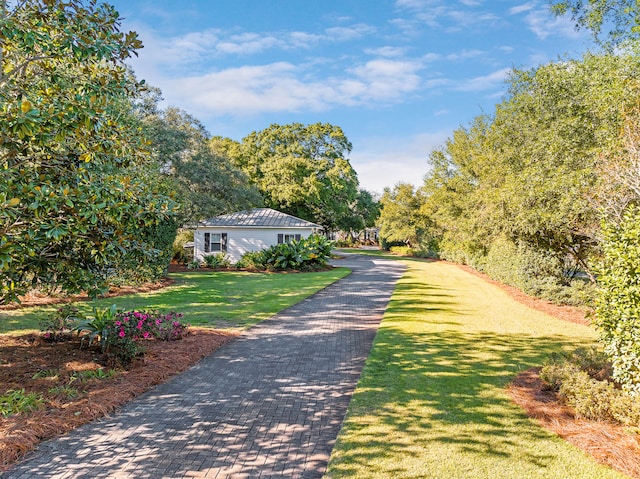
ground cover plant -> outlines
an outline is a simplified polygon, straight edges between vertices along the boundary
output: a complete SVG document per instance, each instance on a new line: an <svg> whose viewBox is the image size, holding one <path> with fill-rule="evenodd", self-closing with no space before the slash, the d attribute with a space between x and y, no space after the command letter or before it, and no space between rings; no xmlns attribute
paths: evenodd
<svg viewBox="0 0 640 479"><path fill-rule="evenodd" d="M383 320L331 458L326 477L429 478L455 477L548 478L620 478L625 476L603 465L539 425L511 401L505 387L520 373L543 363L553 352L574 350L576 346L593 344L597 334L587 326L557 320L514 301L502 290L448 263L410 260L408 271L398 284Z"/></svg>
<svg viewBox="0 0 640 479"><path fill-rule="evenodd" d="M5 467L40 441L63 433L72 428L108 413L128 400L190 366L248 327L303 299L347 274L348 269L340 268L317 273L275 274L237 272L218 273L201 271L171 274L175 282L164 289L146 293L107 298L93 302L77 302L70 305L53 304L12 310L0 310L0 324L5 334L0 334L0 409L4 417L0 418L0 469ZM174 333L172 310L179 310L185 314L181 321L191 323L189 335L178 341L144 341L144 355L137 358L128 369L105 365L97 341L91 348L75 334L69 335L69 331L78 324L69 316L95 318L94 308L99 311L110 310L115 302L122 313L114 312L114 320L127 314L136 319L132 326L134 330L145 311L165 311L160 318L167 319L170 327L157 329L159 339L166 339L160 332L170 336Z"/></svg>

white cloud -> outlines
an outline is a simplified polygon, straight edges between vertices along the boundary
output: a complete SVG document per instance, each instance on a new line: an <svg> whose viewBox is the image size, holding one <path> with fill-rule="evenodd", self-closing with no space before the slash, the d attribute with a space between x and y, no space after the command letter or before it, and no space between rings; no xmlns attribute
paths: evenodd
<svg viewBox="0 0 640 479"><path fill-rule="evenodd" d="M463 50L459 52L448 54L446 57L447 60L454 61L464 60L484 55L484 51L476 49L472 49L470 50Z"/></svg>
<svg viewBox="0 0 640 479"><path fill-rule="evenodd" d="M391 58L396 57L402 57L405 52L405 48L388 46L384 46L386 47L382 47L374 49L365 49L365 53L372 55Z"/></svg>
<svg viewBox="0 0 640 479"><path fill-rule="evenodd" d="M175 79L164 79L159 85L170 103L177 103L192 111L218 115L228 114L235 115L290 111L322 111L337 105L350 106L374 102L391 102L399 100L404 94L417 90L420 86L420 78L417 72L422 66L417 62L376 59L351 69L348 76L343 78L331 77L319 81L305 79L308 72L302 67L286 62L280 62L258 66L246 66Z"/></svg>
<svg viewBox="0 0 640 479"><path fill-rule="evenodd" d="M547 6L538 6L538 2L531 2L515 7L509 10L511 15L527 12L524 19L527 26L539 39L543 40L550 36L558 36L575 39L581 37L580 33L575 30L574 25L568 16L556 17L550 12Z"/></svg>
<svg viewBox="0 0 640 479"><path fill-rule="evenodd" d="M420 64L416 62L404 61L396 61L388 59L376 59L368 62L364 65L356 67L352 70L356 77L368 85L368 91L366 95L369 99L383 100L387 100L396 98L402 94L416 90L420 84L420 77L417 73L421 68Z"/></svg>
<svg viewBox="0 0 640 479"><path fill-rule="evenodd" d="M369 191L381 193L385 187L392 187L401 182L409 183L418 186L422 185L423 177L429 171L428 156L432 150L442 145L449 136L449 132L440 131L404 137L366 139L362 141L356 141L350 159L352 165L358 174L361 186Z"/></svg>
<svg viewBox="0 0 640 479"><path fill-rule="evenodd" d="M325 29L326 37L327 39L337 41L346 41L361 37L366 35L375 33L376 29L370 26L363 24L357 24L349 27L333 27Z"/></svg>
<svg viewBox="0 0 640 479"><path fill-rule="evenodd" d="M509 14L514 15L524 12L530 11L536 7L537 3L538 2L529 2L524 4L523 4L513 7L509 9Z"/></svg>
<svg viewBox="0 0 640 479"><path fill-rule="evenodd" d="M510 68L504 68L491 73L488 75L476 77L461 83L456 87L456 90L463 91L482 91L498 87L504 82L511 70Z"/></svg>

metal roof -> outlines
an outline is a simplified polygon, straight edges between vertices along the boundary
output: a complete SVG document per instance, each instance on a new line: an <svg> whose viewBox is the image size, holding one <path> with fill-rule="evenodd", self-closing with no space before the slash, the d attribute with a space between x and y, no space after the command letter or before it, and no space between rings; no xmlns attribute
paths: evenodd
<svg viewBox="0 0 640 479"><path fill-rule="evenodd" d="M322 228L322 226L269 208L258 208L220 216L200 222L199 226L212 227L253 227L276 228Z"/></svg>

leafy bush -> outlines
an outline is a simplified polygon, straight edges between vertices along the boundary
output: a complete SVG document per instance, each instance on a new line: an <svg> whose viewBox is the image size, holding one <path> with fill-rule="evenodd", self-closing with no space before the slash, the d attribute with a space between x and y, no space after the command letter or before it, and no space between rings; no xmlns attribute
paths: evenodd
<svg viewBox="0 0 640 479"><path fill-rule="evenodd" d="M417 251L415 249L409 246L391 246L389 249L390 252L398 255L405 256L413 256L415 251Z"/></svg>
<svg viewBox="0 0 640 479"><path fill-rule="evenodd" d="M225 268L230 266L230 262L227 256L223 254L211 254L203 257L203 260L206 267L211 268Z"/></svg>
<svg viewBox="0 0 640 479"><path fill-rule="evenodd" d="M272 246L262 251L246 253L236 265L238 267L255 268L261 270L310 270L324 267L329 261L334 243L323 236L319 235L312 235L308 238L297 241L293 241Z"/></svg>
<svg viewBox="0 0 640 479"><path fill-rule="evenodd" d="M200 262L197 260L191 260L187 265L187 269L192 270L196 270L200 268Z"/></svg>
<svg viewBox="0 0 640 479"><path fill-rule="evenodd" d="M236 264L236 268L243 268L263 270L267 268L267 259L265 254L263 250L259 251L246 252Z"/></svg>
<svg viewBox="0 0 640 479"><path fill-rule="evenodd" d="M561 355L546 363L542 369L540 376L553 390L557 391L561 401L574 409L576 416L589 419L618 422L629 426L636 427L640 426L640 403L626 391L620 389L610 380L611 364L605 354L595 348L587 349L582 348L569 355Z"/></svg>
<svg viewBox="0 0 640 479"><path fill-rule="evenodd" d="M172 312L164 315L158 312L132 311L122 311L117 309L116 304L102 310L94 308L94 318L83 321L76 328L82 339L81 346L86 339L90 347L95 340L99 343L101 351L107 354L117 363L127 366L138 356L144 353L141 341L147 339L173 340L182 338L188 334L188 326L181 322L182 314Z"/></svg>
<svg viewBox="0 0 640 479"><path fill-rule="evenodd" d="M83 315L80 314L78 308L68 304L66 304L44 319L40 320L41 331L43 332L43 336L46 341L54 342L65 341L71 339L73 330L75 329L77 321L83 319Z"/></svg>
<svg viewBox="0 0 640 479"><path fill-rule="evenodd" d="M154 324L153 333L156 338L165 341L182 339L184 337L188 334L188 329L189 325L181 322L184 314L172 312L162 315L157 313L154 317Z"/></svg>
<svg viewBox="0 0 640 479"><path fill-rule="evenodd" d="M180 263L185 264L189 262L192 258L189 257L189 255L184 247L186 243L194 241L194 231L185 229L179 229L177 233L174 241L172 247L172 259Z"/></svg>
<svg viewBox="0 0 640 479"><path fill-rule="evenodd" d="M107 340L118 310L115 304L108 308L100 309L93 307L94 318L85 319L78 324L75 329L82 340L82 345L87 339L89 348L96 339L99 343L101 348L105 352L107 345Z"/></svg>
<svg viewBox="0 0 640 479"><path fill-rule="evenodd" d="M599 293L596 305L596 325L599 330L602 343L613 364L613 377L621 384L623 388L636 396L640 396L640 215L640 210L636 207L630 207L619 224L606 224L603 228L604 238L602 242L603 259L597 269Z"/></svg>

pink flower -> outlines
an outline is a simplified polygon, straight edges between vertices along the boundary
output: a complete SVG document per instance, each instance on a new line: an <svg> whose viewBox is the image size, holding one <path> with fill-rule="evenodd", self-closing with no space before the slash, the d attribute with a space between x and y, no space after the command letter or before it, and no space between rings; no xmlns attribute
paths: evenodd
<svg viewBox="0 0 640 479"><path fill-rule="evenodd" d="M149 332L145 331L143 334L143 336L145 339L149 338L150 334Z"/></svg>
<svg viewBox="0 0 640 479"><path fill-rule="evenodd" d="M122 324L122 322L120 321L116 321L115 324L117 326L121 326Z"/></svg>
<svg viewBox="0 0 640 479"><path fill-rule="evenodd" d="M122 338L124 338L126 334L124 330L125 329L121 329L119 333L119 337Z"/></svg>
<svg viewBox="0 0 640 479"><path fill-rule="evenodd" d="M138 323L136 327L138 329L142 329L144 322L145 321L142 320L138 321Z"/></svg>

